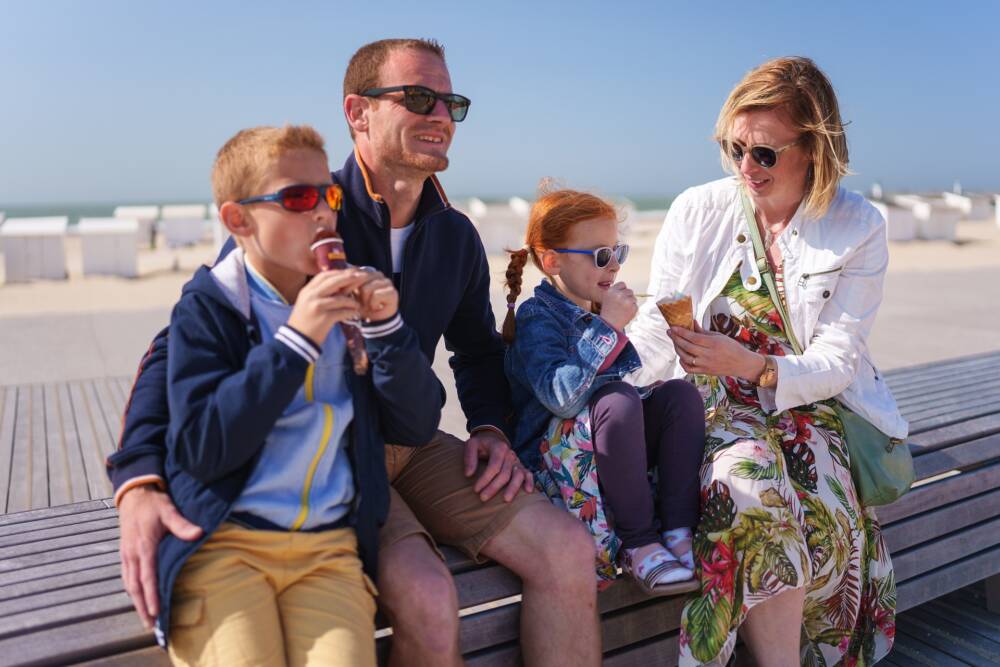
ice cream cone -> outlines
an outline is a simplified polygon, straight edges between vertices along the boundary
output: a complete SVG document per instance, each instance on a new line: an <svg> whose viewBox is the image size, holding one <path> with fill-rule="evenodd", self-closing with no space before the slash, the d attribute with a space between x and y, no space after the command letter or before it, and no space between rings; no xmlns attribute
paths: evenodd
<svg viewBox="0 0 1000 667"><path fill-rule="evenodd" d="M693 312L691 298L686 295L679 298L673 295L658 300L657 305L664 318L670 326L677 326L693 330Z"/></svg>

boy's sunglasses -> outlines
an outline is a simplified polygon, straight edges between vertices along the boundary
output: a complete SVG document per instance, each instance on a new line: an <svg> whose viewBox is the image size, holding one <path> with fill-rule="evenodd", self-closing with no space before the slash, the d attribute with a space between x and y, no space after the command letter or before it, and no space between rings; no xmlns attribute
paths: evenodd
<svg viewBox="0 0 1000 667"><path fill-rule="evenodd" d="M565 249L553 249L556 253L584 254L593 256L594 261L596 268L601 269L606 268L610 263L613 256L619 265L623 265L629 254L629 244L617 244L613 247L601 247L591 250Z"/></svg>
<svg viewBox="0 0 1000 667"><path fill-rule="evenodd" d="M339 211L342 205L343 197L343 192L340 186L335 184L321 185L300 184L285 187L272 194L252 197L238 201L239 204L246 204L262 202L278 202L286 211L297 212L305 212L314 210L318 205L322 197L333 211Z"/></svg>
<svg viewBox="0 0 1000 667"><path fill-rule="evenodd" d="M427 115L431 113L437 100L442 100L452 120L456 122L461 122L466 118L471 100L461 95L450 93L439 93L429 88L418 85L402 85L397 86L367 89L361 95L367 97L375 97L394 92L403 92L403 105L408 111L422 115Z"/></svg>
<svg viewBox="0 0 1000 667"><path fill-rule="evenodd" d="M723 149L737 165L741 163L744 157L747 153L762 167L766 169L773 168L776 164L781 153L799 142L798 139L788 144L777 148L766 145L757 145L746 147L734 141L722 142Z"/></svg>

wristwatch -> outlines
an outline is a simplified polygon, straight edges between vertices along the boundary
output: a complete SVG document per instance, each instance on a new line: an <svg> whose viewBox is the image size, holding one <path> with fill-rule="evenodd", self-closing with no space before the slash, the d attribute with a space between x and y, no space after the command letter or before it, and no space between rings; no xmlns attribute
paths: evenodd
<svg viewBox="0 0 1000 667"><path fill-rule="evenodd" d="M774 387L777 383L777 377L778 371L776 363L772 356L765 356L765 365L764 369L757 380L756 384L761 387L767 388Z"/></svg>

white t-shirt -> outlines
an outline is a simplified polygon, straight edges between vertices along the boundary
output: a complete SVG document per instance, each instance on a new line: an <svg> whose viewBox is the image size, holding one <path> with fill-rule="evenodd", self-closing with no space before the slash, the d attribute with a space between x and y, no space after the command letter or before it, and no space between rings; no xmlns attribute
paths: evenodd
<svg viewBox="0 0 1000 667"><path fill-rule="evenodd" d="M391 228L390 233L392 264L393 275L401 273L403 266L403 251L407 240L414 229L413 223L401 228Z"/></svg>

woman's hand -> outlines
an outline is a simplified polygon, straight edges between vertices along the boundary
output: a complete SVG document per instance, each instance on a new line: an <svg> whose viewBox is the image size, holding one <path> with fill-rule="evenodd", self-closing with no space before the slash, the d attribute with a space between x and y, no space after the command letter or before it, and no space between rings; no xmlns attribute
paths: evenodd
<svg viewBox="0 0 1000 667"><path fill-rule="evenodd" d="M707 375L740 377L750 381L756 381L765 368L765 356L748 350L736 341L721 333L704 331L696 321L694 332L681 327L670 327L667 332L672 341L680 359L681 366L686 372Z"/></svg>

